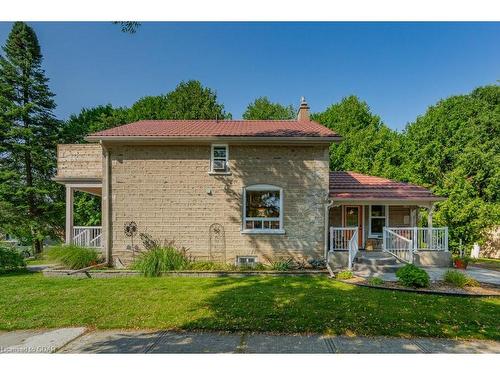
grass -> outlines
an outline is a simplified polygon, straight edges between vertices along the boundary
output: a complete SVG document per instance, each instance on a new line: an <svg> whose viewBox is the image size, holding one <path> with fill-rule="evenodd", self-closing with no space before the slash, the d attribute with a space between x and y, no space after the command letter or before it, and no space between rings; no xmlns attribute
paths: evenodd
<svg viewBox="0 0 500 375"><path fill-rule="evenodd" d="M482 266L485 268L487 268L495 270L500 270L500 259L484 258L481 258L477 259L472 259L471 264L471 265L476 266Z"/></svg>
<svg viewBox="0 0 500 375"><path fill-rule="evenodd" d="M53 260L49 259L48 254L49 249L46 249L42 252L34 257L30 259L26 259L27 266L28 265L36 265L53 264L58 263Z"/></svg>
<svg viewBox="0 0 500 375"><path fill-rule="evenodd" d="M15 274L0 276L0 330L80 326L104 329L118 328L167 329L191 329L288 333L318 333L397 336L404 337L415 336L472 338L500 340L500 298L473 298L440 296L371 289L349 285L322 277L256 277L234 278L190 278L186 277L93 279L46 278L39 274Z"/></svg>

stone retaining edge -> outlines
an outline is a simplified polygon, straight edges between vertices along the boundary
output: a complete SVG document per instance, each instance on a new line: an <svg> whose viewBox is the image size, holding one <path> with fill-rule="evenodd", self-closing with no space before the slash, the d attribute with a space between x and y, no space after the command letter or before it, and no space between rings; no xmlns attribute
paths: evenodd
<svg viewBox="0 0 500 375"><path fill-rule="evenodd" d="M171 271L162 273L162 277L236 277L259 276L324 276L328 275L328 270L312 270L310 271L227 271ZM130 277L141 277L142 275L139 271L131 270L116 270L94 271L89 271L68 275L73 270L55 269L45 269L42 271L45 277L59 277L82 278L107 278Z"/></svg>

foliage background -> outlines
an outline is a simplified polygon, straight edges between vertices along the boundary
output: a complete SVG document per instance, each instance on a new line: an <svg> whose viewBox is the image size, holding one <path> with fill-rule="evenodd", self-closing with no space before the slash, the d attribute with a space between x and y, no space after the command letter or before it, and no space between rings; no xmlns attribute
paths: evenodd
<svg viewBox="0 0 500 375"><path fill-rule="evenodd" d="M450 227L450 246L455 249L460 241L469 246L476 241L483 242L487 231L500 223L500 85L493 84L477 88L468 94L448 97L430 106L427 111L412 122L401 133L390 129L370 108L368 104L354 95L348 96L323 111L313 114L312 118L340 134L344 140L330 149L330 170L349 170L419 184L429 188L435 193L450 198L437 204L434 225ZM21 21L14 25L0 62L0 232L13 234L24 242L36 242L45 237L61 238L64 225L64 196L62 187L51 180L55 173L55 144L60 143L84 143L86 134L143 119L226 119L232 117L218 100L215 90L204 86L198 81L181 82L175 89L163 95L142 97L130 107L113 107L110 103L83 109L64 122L54 118L52 114L56 104L41 66L42 56L34 31ZM276 103L265 97L259 97L249 104L243 116L246 119L266 119L281 120L294 118L296 111L292 105ZM75 225L100 225L100 198L79 192L75 197ZM27 150L34 163L34 183L29 186L23 173L26 168L23 162ZM12 94L23 88L27 81L31 86L29 100L24 102ZM31 68L29 80L18 75L13 67L28 63ZM31 48L21 48L22 43L12 42L22 37ZM26 205L28 199L34 199L35 205Z"/></svg>

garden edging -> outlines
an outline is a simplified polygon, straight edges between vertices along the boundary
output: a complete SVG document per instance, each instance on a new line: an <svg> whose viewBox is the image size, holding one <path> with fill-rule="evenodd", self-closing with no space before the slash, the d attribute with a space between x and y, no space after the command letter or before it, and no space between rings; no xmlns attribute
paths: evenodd
<svg viewBox="0 0 500 375"><path fill-rule="evenodd" d="M328 275L328 270L286 271L205 271L187 270L185 271L168 271L161 274L162 277L236 277L259 276L324 276ZM95 270L83 271L79 273L74 273L74 270L50 268L42 270L44 276L49 277L61 277L84 278L107 278L130 277L135 277L142 276L142 272L135 270Z"/></svg>
<svg viewBox="0 0 500 375"><path fill-rule="evenodd" d="M449 296L468 297L498 297L498 294L483 294L463 292L443 291L435 290L419 289L415 289L403 287L389 287L381 285L372 285L360 283L356 281L342 280L335 280L349 285L353 285L375 289L381 289L390 291L407 292L422 294L429 294Z"/></svg>

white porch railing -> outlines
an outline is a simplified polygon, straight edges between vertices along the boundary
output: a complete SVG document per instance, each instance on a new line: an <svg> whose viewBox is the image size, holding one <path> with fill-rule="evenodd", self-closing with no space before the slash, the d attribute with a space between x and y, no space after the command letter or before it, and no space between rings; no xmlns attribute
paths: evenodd
<svg viewBox="0 0 500 375"><path fill-rule="evenodd" d="M330 227L330 251L348 251L348 270L352 269L352 266L359 249L358 238L359 234L358 232L358 228L332 227Z"/></svg>
<svg viewBox="0 0 500 375"><path fill-rule="evenodd" d="M348 264L348 269L351 270L352 268L353 263L359 249L358 238L358 229L356 228L354 233L349 241L348 246L349 255Z"/></svg>
<svg viewBox="0 0 500 375"><path fill-rule="evenodd" d="M102 248L101 234L102 236L102 227L98 226L85 227L81 226L74 226L73 229L72 244L79 246L97 248Z"/></svg>
<svg viewBox="0 0 500 375"><path fill-rule="evenodd" d="M330 227L330 251L345 250L349 250L349 242L357 231L357 228L337 227Z"/></svg>
<svg viewBox="0 0 500 375"><path fill-rule="evenodd" d="M384 230L389 230L400 236L412 241L413 241L413 250L418 250L448 251L448 227L440 227L438 228L434 227L430 228L420 227L385 227Z"/></svg>
<svg viewBox="0 0 500 375"><path fill-rule="evenodd" d="M384 228L383 233L383 251L388 252L405 262L409 263L413 263L413 258L414 248L413 241L399 234L388 228Z"/></svg>

